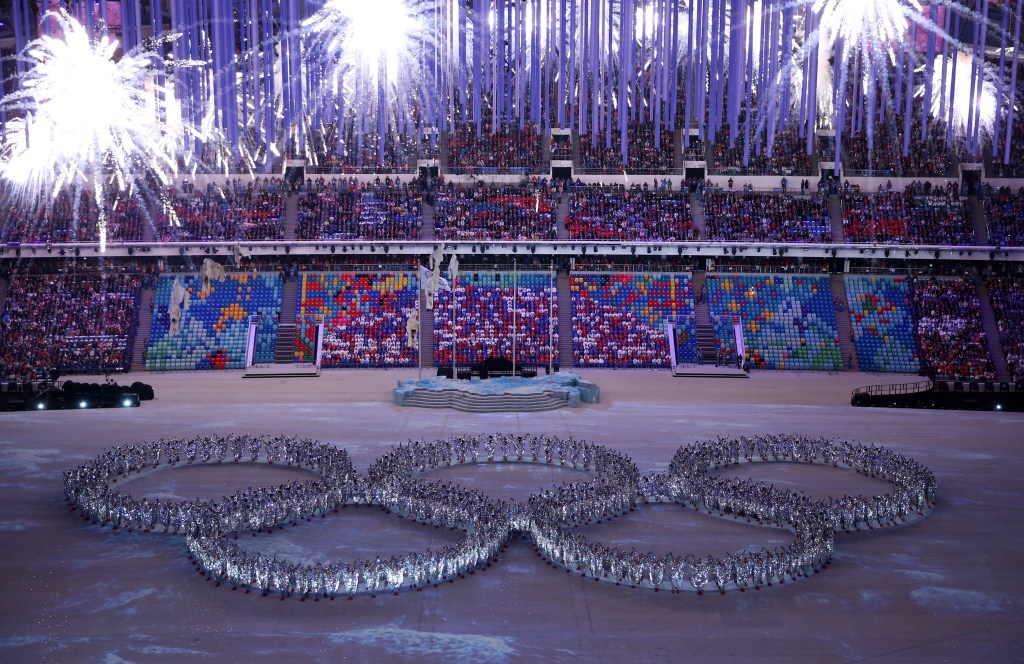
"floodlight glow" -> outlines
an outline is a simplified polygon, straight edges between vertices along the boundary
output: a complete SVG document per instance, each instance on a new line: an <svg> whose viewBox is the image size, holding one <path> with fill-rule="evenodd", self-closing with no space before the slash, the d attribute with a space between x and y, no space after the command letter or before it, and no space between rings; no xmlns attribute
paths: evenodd
<svg viewBox="0 0 1024 664"><path fill-rule="evenodd" d="M81 401L79 404L79 407L84 409L85 408L87 407L87 403L85 401Z"/></svg>
<svg viewBox="0 0 1024 664"><path fill-rule="evenodd" d="M45 409L45 405L43 402L39 402L37 406L37 409L41 409L39 410Z"/></svg>
<svg viewBox="0 0 1024 664"><path fill-rule="evenodd" d="M2 97L0 109L14 119L7 123L0 153L0 178L12 185L15 205L29 210L69 189L79 200L84 190L92 190L98 203L100 251L106 250L106 192L131 194L146 186L149 175L162 185L170 184L177 172L176 153L184 138L180 116L166 100L173 100L171 76L163 86L153 82L154 68L162 58L154 46L133 48L115 60L118 42L106 35L92 40L84 27L66 12L50 12L43 20L55 22L63 35L59 38L46 34L29 43L18 56L29 68L19 80L19 89Z"/></svg>
<svg viewBox="0 0 1024 664"><path fill-rule="evenodd" d="M123 406L126 407L130 407L131 405L131 400L127 398L123 400Z"/></svg>

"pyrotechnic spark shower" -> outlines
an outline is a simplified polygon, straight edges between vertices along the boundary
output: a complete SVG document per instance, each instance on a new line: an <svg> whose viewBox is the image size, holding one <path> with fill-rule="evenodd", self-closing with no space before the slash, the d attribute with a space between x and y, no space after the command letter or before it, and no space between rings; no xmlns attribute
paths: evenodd
<svg viewBox="0 0 1024 664"><path fill-rule="evenodd" d="M0 107L9 115L19 116L7 124L0 160L0 177L11 184L14 204L27 209L56 198L63 190L75 191L75 225L82 191L92 189L99 209L98 229L101 251L105 251L107 238L106 197L108 193L132 196L147 186L147 176L166 186L177 174L177 147L183 143L185 130L170 85L161 86L154 77L161 55L152 47L138 47L115 59L119 43L105 34L93 39L79 22L64 12L48 14L44 20L56 22L61 36L44 35L29 43L19 57L28 66L17 91L3 97Z"/></svg>

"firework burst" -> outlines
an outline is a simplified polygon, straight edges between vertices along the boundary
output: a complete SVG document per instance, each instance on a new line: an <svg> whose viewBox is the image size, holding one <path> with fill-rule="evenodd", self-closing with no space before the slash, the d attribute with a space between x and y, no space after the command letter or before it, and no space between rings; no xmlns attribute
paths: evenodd
<svg viewBox="0 0 1024 664"><path fill-rule="evenodd" d="M158 84L157 68L163 58L154 45L142 46L117 56L118 42L106 35L92 39L82 25L67 13L51 13L45 18L59 25L61 37L43 36L28 44L19 57L28 69L20 78L18 90L0 100L3 110L18 117L7 124L0 156L0 178L7 183L15 206L29 209L56 198L63 191L72 191L77 198L90 189L99 205L98 227L101 251L105 250L107 236L105 205L108 195L138 196L154 182L166 186L176 175L178 146L183 145L186 131L174 99L172 84Z"/></svg>

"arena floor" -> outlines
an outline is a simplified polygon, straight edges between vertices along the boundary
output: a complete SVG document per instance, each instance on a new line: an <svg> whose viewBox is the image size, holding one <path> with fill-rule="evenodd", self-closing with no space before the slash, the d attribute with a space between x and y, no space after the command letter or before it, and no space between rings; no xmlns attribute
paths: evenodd
<svg viewBox="0 0 1024 664"><path fill-rule="evenodd" d="M128 376L154 384L157 399L137 409L0 414L0 655L4 662L279 661L568 661L1003 662L1024 659L1024 519L1012 504L1024 497L1024 414L855 409L849 406L850 389L863 384L903 381L897 376L765 372L744 380L672 379L666 371L582 371L602 389L602 404L538 414L481 415L392 407L389 392L397 380L415 377L416 370L326 372L320 379L242 379L240 372ZM194 572L181 537L113 531L84 523L65 506L60 474L114 444L171 436L237 432L298 434L344 446L362 471L393 444L413 438L502 431L548 433L592 440L629 454L644 472L664 470L679 445L714 436L788 432L849 438L897 449L929 466L939 479L939 504L930 519L905 528L837 536L834 564L812 578L758 591L675 595L622 588L554 570L538 559L526 541L515 540L492 568L437 589L349 601L284 601L217 587ZM443 544L451 536L364 508L250 540L265 551L312 560L395 554ZM719 554L747 546L784 544L786 533L710 519L674 506L648 507L587 532L626 549ZM257 483L281 482L293 472L284 468L165 469L135 480L134 490L153 489L213 497ZM437 476L468 483L494 496L520 496L574 477L573 472L544 466L494 466L438 470ZM844 470L771 464L752 468L751 475L816 494L885 491L885 485Z"/></svg>

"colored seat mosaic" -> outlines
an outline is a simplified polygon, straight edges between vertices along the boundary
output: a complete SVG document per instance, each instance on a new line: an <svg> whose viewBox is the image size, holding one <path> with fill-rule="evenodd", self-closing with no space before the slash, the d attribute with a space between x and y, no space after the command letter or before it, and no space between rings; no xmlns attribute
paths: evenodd
<svg viewBox="0 0 1024 664"><path fill-rule="evenodd" d="M830 285L827 277L814 275L708 274L707 289L711 317L739 317L742 323L745 348L754 368L764 369L817 370L837 371L842 369L842 357ZM725 333L726 325L715 325L720 347L733 354L737 351L731 332Z"/></svg>
<svg viewBox="0 0 1024 664"><path fill-rule="evenodd" d="M475 364L492 357L513 358L513 327L515 327L517 363L525 366L542 365L549 363L548 346L550 341L554 351L554 363L558 364L558 305L551 276L548 272L520 272L516 280L518 294L513 298L513 273L472 272L459 274L456 284L456 330L457 360L459 364ZM450 366L452 361L451 291L442 291L438 294L434 314L434 361L437 366ZM513 299L517 313L513 316Z"/></svg>
<svg viewBox="0 0 1024 664"><path fill-rule="evenodd" d="M903 277L865 276L846 275L845 282L849 305L849 312L859 366L862 371L873 372L917 373L920 368L914 325L909 284Z"/></svg>
<svg viewBox="0 0 1024 664"><path fill-rule="evenodd" d="M409 317L418 307L418 279L414 273L308 273L301 276L298 306L298 316L323 315L325 324L321 367L399 367L414 366L418 360L416 341L408 328ZM315 325L308 319L299 325L296 340L295 358L297 362L315 362Z"/></svg>
<svg viewBox="0 0 1024 664"><path fill-rule="evenodd" d="M666 317L683 318L682 326L676 330L677 344L682 343L682 347L677 349L677 356L686 362L697 362L696 336L693 321L693 301L690 274L620 274L596 273L572 276L571 283L573 310L574 358L577 366L607 367L667 367L670 362L665 326Z"/></svg>
<svg viewBox="0 0 1024 664"><path fill-rule="evenodd" d="M282 278L276 274L228 274L221 280L211 280L209 290L204 293L202 276L196 275L165 275L158 280L146 365L147 370L244 369L249 316L261 314L254 359L258 363L273 362L282 297ZM176 279L188 295L176 303L172 302ZM181 316L175 324L172 316Z"/></svg>

